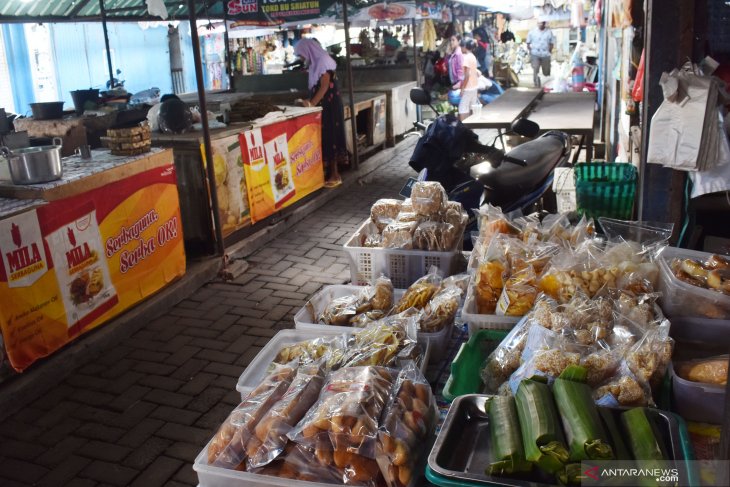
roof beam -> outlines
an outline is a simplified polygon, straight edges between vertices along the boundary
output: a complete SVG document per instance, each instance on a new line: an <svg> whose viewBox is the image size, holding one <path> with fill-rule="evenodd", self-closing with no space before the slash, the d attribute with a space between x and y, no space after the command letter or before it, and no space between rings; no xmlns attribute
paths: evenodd
<svg viewBox="0 0 730 487"><path fill-rule="evenodd" d="M69 17L73 18L77 16L80 11L89 4L91 0L80 0L69 13Z"/></svg>

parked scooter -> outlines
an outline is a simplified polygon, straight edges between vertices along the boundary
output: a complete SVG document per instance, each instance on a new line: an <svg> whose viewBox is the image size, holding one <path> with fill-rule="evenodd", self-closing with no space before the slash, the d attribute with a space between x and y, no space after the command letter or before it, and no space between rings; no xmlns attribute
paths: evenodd
<svg viewBox="0 0 730 487"><path fill-rule="evenodd" d="M410 166L418 172L425 170L426 180L437 181L443 185L451 200L460 202L471 216L467 232L476 230L473 210L487 204L498 206L506 213L520 210L527 215L539 206L553 212L556 205L554 195L550 192L550 199L547 194L552 184L554 168L566 164L571 152L570 136L564 132L550 131L535 139L521 144L507 153L495 147L496 138L490 145L481 145L476 134L451 114L440 115L425 129L425 133L419 140L409 162ZM526 119L518 119L512 124L511 132L531 138L538 134L540 126ZM432 106L430 93L420 88L413 88L410 93L411 100L418 105ZM465 243L471 240L465 237Z"/></svg>

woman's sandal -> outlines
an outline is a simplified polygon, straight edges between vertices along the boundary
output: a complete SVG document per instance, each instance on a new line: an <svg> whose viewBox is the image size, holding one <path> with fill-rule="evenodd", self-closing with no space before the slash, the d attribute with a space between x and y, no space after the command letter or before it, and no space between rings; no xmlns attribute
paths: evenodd
<svg viewBox="0 0 730 487"><path fill-rule="evenodd" d="M342 185L342 180L340 179L338 179L334 181L325 181L324 186L326 188L334 188L339 186Z"/></svg>

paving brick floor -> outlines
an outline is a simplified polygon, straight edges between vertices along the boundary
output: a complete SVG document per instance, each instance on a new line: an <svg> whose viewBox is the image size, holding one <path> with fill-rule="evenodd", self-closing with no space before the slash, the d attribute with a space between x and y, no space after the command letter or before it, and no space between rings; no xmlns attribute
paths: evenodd
<svg viewBox="0 0 730 487"><path fill-rule="evenodd" d="M342 190L337 199L304 219L291 230L246 259L251 267L233 282L204 282L195 294L82 368L19 412L0 423L0 486L7 487L21 485L66 486L196 486L197 477L191 466L194 459L240 398L234 387L239 375L277 330L293 327L293 315L322 285L349 282L349 266L340 247L367 216L372 202L381 197L395 197L412 170L406 164L411 151L404 151L358 184Z"/></svg>

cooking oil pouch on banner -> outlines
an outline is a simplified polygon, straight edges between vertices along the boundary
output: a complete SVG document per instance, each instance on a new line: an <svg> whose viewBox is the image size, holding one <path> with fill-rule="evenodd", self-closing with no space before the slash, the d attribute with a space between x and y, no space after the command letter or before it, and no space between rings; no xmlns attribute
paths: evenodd
<svg viewBox="0 0 730 487"><path fill-rule="evenodd" d="M96 211L93 209L79 217L60 224L58 228L46 237L51 252L62 297L65 306L70 336L77 334L89 323L115 305L118 301L116 290L112 283L100 236L96 215Z"/></svg>

